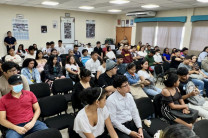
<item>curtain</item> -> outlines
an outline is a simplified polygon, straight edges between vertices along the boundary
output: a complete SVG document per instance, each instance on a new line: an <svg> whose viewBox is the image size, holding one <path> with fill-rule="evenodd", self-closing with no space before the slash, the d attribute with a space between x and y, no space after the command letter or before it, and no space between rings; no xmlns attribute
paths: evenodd
<svg viewBox="0 0 208 138"><path fill-rule="evenodd" d="M208 46L208 21L198 21L200 22L196 22L192 23L192 31L190 45L190 49L193 50L202 51L205 46Z"/></svg>
<svg viewBox="0 0 208 138"><path fill-rule="evenodd" d="M174 48L180 48L181 39L182 35L182 31L183 29L184 23L174 22L158 22L158 29L156 39L156 45L162 48L163 48L167 47L171 49Z"/></svg>

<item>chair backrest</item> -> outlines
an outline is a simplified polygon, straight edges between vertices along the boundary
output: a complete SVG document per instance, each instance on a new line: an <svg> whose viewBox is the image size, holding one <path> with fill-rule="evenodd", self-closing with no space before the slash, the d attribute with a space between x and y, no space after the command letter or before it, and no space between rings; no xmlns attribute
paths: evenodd
<svg viewBox="0 0 208 138"><path fill-rule="evenodd" d="M144 120L142 119L147 119L147 118L155 113L154 108L154 106L150 98L146 97L141 97L143 98L136 99L135 102L139 111L141 119Z"/></svg>
<svg viewBox="0 0 208 138"><path fill-rule="evenodd" d="M164 72L167 72L170 68L170 63L166 61L164 62L163 63L163 68Z"/></svg>
<svg viewBox="0 0 208 138"><path fill-rule="evenodd" d="M155 111L155 115L158 117L162 117L161 109L162 105L161 99L162 101L162 94L158 94L154 96L153 100Z"/></svg>
<svg viewBox="0 0 208 138"><path fill-rule="evenodd" d="M42 98L39 101L39 103L41 111L40 117L47 117L55 115L67 110L68 106L68 104L64 96L62 95L53 95L55 96L50 96Z"/></svg>
<svg viewBox="0 0 208 138"><path fill-rule="evenodd" d="M65 79L60 79L56 80L53 82L52 91L54 95L58 94L59 93L65 93L69 91L72 91L73 89L73 83L71 79L69 78L63 78Z"/></svg>
<svg viewBox="0 0 208 138"><path fill-rule="evenodd" d="M156 64L158 65L155 65L154 72L155 70L156 75L158 75L164 72L163 71L161 64L160 66L160 64Z"/></svg>
<svg viewBox="0 0 208 138"><path fill-rule="evenodd" d="M207 138L208 136L208 129L207 128L208 124L208 120L206 119L202 120L201 120L195 123L194 125L194 129L193 130L196 134L198 136L201 138Z"/></svg>
<svg viewBox="0 0 208 138"><path fill-rule="evenodd" d="M48 129L37 131L26 136L25 138L62 138L62 136L60 132L58 132L60 131L54 128L50 128Z"/></svg>
<svg viewBox="0 0 208 138"><path fill-rule="evenodd" d="M30 87L30 91L32 91L38 99L39 98L50 96L50 94L51 94L49 85L46 83L37 83L35 84L31 84Z"/></svg>

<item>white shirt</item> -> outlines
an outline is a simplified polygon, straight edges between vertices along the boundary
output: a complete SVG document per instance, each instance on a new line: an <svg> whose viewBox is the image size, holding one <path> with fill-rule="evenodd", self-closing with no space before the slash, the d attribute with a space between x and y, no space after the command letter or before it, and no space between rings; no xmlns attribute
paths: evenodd
<svg viewBox="0 0 208 138"><path fill-rule="evenodd" d="M24 59L24 60L28 58L30 58L35 59L36 55L34 54L35 55L27 54Z"/></svg>
<svg viewBox="0 0 208 138"><path fill-rule="evenodd" d="M51 52L51 48L46 48L46 47L42 49L42 52L47 52L47 54L50 54ZM49 55L45 55L43 56L47 56Z"/></svg>
<svg viewBox="0 0 208 138"><path fill-rule="evenodd" d="M142 52L144 51L139 51L138 54L140 57L145 57L147 55L146 51Z"/></svg>
<svg viewBox="0 0 208 138"><path fill-rule="evenodd" d="M59 56L62 54L66 54L67 52L63 46L59 47L58 45L57 47L54 48L59 52Z"/></svg>
<svg viewBox="0 0 208 138"><path fill-rule="evenodd" d="M105 124L105 120L109 117L109 113L106 107L106 106L102 109L103 108L98 108L97 111L98 121L96 125L96 126L93 127L89 122L87 115L85 111L85 109L86 107L81 110L80 110L75 119L74 124L74 131L80 135L80 137L85 138L87 137L82 133L92 133L94 137L97 137L101 135L102 133L103 135Z"/></svg>
<svg viewBox="0 0 208 138"><path fill-rule="evenodd" d="M67 64L65 65L66 73L67 75L68 73L67 68L68 68L73 71L78 71L78 67L79 69L78 65L71 64Z"/></svg>
<svg viewBox="0 0 208 138"><path fill-rule="evenodd" d="M116 57L113 51L109 51L106 55L109 59L116 59Z"/></svg>
<svg viewBox="0 0 208 138"><path fill-rule="evenodd" d="M151 77L149 73L147 71L139 70L137 74L140 76L143 76L145 80L146 79L149 79Z"/></svg>
<svg viewBox="0 0 208 138"><path fill-rule="evenodd" d="M102 75L106 70L107 69L102 67L104 66L101 65L99 66L97 71L100 71Z"/></svg>
<svg viewBox="0 0 208 138"><path fill-rule="evenodd" d="M5 58L6 63L7 61L11 61L19 65L20 67L22 64L22 58L18 55L16 54L15 56L7 55Z"/></svg>
<svg viewBox="0 0 208 138"><path fill-rule="evenodd" d="M112 124L113 124L113 126L122 132L128 135L130 134L131 130L130 130L123 125L123 123L130 121L133 119L134 122L137 127L138 128L142 127L141 119L140 118L139 113L134 100L131 94L127 92L124 98L118 91L116 91L111 95L109 96L107 100L106 105L109 111Z"/></svg>
<svg viewBox="0 0 208 138"><path fill-rule="evenodd" d="M202 59L203 61L205 57L208 56L208 53L204 51L205 52L200 53L199 57L198 58L198 62L202 62Z"/></svg>
<svg viewBox="0 0 208 138"><path fill-rule="evenodd" d="M91 73L96 73L96 70L97 72L99 65L100 67L100 61L97 59L95 62L92 58L88 60L85 64L85 68L91 71Z"/></svg>
<svg viewBox="0 0 208 138"><path fill-rule="evenodd" d="M85 47L87 48L83 48L88 50L88 55L90 56L92 51L94 50L94 49L90 47L91 48Z"/></svg>
<svg viewBox="0 0 208 138"><path fill-rule="evenodd" d="M158 63L163 62L161 55L158 53L153 56L154 60L154 61Z"/></svg>

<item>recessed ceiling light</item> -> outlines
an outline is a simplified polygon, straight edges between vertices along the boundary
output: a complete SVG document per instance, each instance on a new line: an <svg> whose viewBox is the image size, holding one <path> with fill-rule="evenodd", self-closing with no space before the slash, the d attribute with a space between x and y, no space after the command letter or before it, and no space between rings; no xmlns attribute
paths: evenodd
<svg viewBox="0 0 208 138"><path fill-rule="evenodd" d="M88 10L94 9L94 7L90 6L81 6L78 8Z"/></svg>
<svg viewBox="0 0 208 138"><path fill-rule="evenodd" d="M208 3L208 0L197 0L198 2L207 3Z"/></svg>
<svg viewBox="0 0 208 138"><path fill-rule="evenodd" d="M40 4L44 5L55 6L59 4L58 2L49 1L45 1Z"/></svg>
<svg viewBox="0 0 208 138"><path fill-rule="evenodd" d="M113 12L114 13L121 12L123 10L114 9L110 9L112 10L108 10L108 12Z"/></svg>
<svg viewBox="0 0 208 138"><path fill-rule="evenodd" d="M127 0L111 0L113 1L109 1L109 3L116 4L125 4L131 2Z"/></svg>
<svg viewBox="0 0 208 138"><path fill-rule="evenodd" d="M150 5L146 5L140 6L143 8L156 8L161 7L159 5L149 4Z"/></svg>

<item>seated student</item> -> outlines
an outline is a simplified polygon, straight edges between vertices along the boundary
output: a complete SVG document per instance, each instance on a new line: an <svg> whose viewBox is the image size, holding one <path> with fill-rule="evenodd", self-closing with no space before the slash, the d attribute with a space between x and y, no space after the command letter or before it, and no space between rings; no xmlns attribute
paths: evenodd
<svg viewBox="0 0 208 138"><path fill-rule="evenodd" d="M58 55L58 53L56 49L51 49L51 55L57 56L57 63L58 61L62 68L62 63L61 59Z"/></svg>
<svg viewBox="0 0 208 138"><path fill-rule="evenodd" d="M6 62L4 63L3 63L1 67L2 67L3 74L0 78L0 97L1 97L6 94L10 92L11 90L11 89L8 84L8 78L12 76L13 75L17 74L18 71L16 70L20 68L19 67L18 64L17 64L13 62ZM22 75L20 75L22 79L23 83L23 89L28 91L30 90L27 79Z"/></svg>
<svg viewBox="0 0 208 138"><path fill-rule="evenodd" d="M191 57L190 65L192 68L192 70L199 71L199 73L203 75L205 77L203 78L208 78L208 73L203 70L201 70L197 62L197 57L194 55L189 56Z"/></svg>
<svg viewBox="0 0 208 138"><path fill-rule="evenodd" d="M117 70L117 66L115 62L109 59L106 62L106 72L100 75L99 80L98 78L98 83L100 87L105 88L105 91L107 91L107 95L109 95L116 90L115 89L112 85L113 84L113 80L115 77L117 73L116 74Z"/></svg>
<svg viewBox="0 0 208 138"><path fill-rule="evenodd" d="M25 76L26 77L29 84L40 83L41 83L40 73L39 72L37 68L35 67L37 67L37 63L35 59L27 58L28 59L24 60L21 72L21 74Z"/></svg>
<svg viewBox="0 0 208 138"><path fill-rule="evenodd" d="M178 68L183 67L187 68L189 72L190 77L192 78L192 82L197 86L198 86L199 90L201 91L201 95L203 95L204 90L204 86L205 87L207 95L208 95L208 79L204 78L204 76L203 75L205 74L202 74L198 71L194 70L193 71L191 65L190 67L190 63L191 57L190 56L186 56L183 62L179 64L181 65L178 66ZM205 76L206 78L206 75Z"/></svg>
<svg viewBox="0 0 208 138"><path fill-rule="evenodd" d="M149 136L145 132L143 136L142 124L138 110L134 100L132 96L129 92L130 92L130 88L128 83L128 79L123 75L119 75L117 76L116 76L113 82L113 85L116 90L113 94L109 96L106 102L106 105L109 111L110 115L111 121L117 133L119 138L129 138L133 137L138 138L146 138Z"/></svg>
<svg viewBox="0 0 208 138"><path fill-rule="evenodd" d="M35 56L38 50L37 44L33 44L33 46L35 50Z"/></svg>
<svg viewBox="0 0 208 138"><path fill-rule="evenodd" d="M138 54L140 57L142 59L147 56L147 54L145 50L145 46L143 45L142 45L139 50L138 53Z"/></svg>
<svg viewBox="0 0 208 138"><path fill-rule="evenodd" d="M85 66L85 64L90 58L90 56L88 56L88 50L87 49L83 49L82 52L83 57L81 57L81 61L84 66Z"/></svg>
<svg viewBox="0 0 208 138"><path fill-rule="evenodd" d="M151 73L150 73L148 69L149 67L148 62L145 60L144 59L141 63L140 70L139 69L138 74L141 80L142 81L144 82L145 80L144 86L142 86L145 93L148 95L154 96L160 93L161 93L162 90L158 88L154 85L154 78Z"/></svg>
<svg viewBox="0 0 208 138"><path fill-rule="evenodd" d="M165 76L165 78L164 83L166 87L162 90L162 104L161 111L163 116L167 119L171 121L173 121L177 123L182 124L190 128L191 130L193 125L190 123L188 123L173 115L170 111L174 109L175 110L183 110L181 111L185 114L189 114L190 112L189 108L188 107L184 102L184 100L183 100L180 92L178 88L180 81L179 83L179 79L176 73L170 73Z"/></svg>
<svg viewBox="0 0 208 138"><path fill-rule="evenodd" d="M121 54L124 46L122 45L124 44L120 45L120 46L116 52L117 55Z"/></svg>
<svg viewBox="0 0 208 138"><path fill-rule="evenodd" d="M38 65L37 64L37 68L40 74L44 69L44 67L47 61L47 60L43 58L43 52L40 50L38 50L36 54L36 61Z"/></svg>
<svg viewBox="0 0 208 138"><path fill-rule="evenodd" d="M28 52L25 57L24 60L28 58L30 58L35 59L36 53L35 52L35 48L33 46L29 46L28 51Z"/></svg>
<svg viewBox="0 0 208 138"><path fill-rule="evenodd" d="M188 55L188 51L189 49L185 47L181 50L181 55L182 57L186 57Z"/></svg>
<svg viewBox="0 0 208 138"><path fill-rule="evenodd" d="M107 49L108 45L109 45L107 41L106 40L104 47L102 48L103 54L103 56L106 56L107 52Z"/></svg>
<svg viewBox="0 0 208 138"><path fill-rule="evenodd" d="M94 88L88 88L82 92L80 98L81 96L82 101L84 101L87 105L81 110L80 110L75 119L74 124L74 131L79 134L80 137L83 138L110 138L108 137L114 138L118 138L118 137L112 125L109 114L108 110L105 105L106 97L106 93L104 89L102 88L96 87ZM109 135L105 133L105 125L110 135L109 137Z"/></svg>
<svg viewBox="0 0 208 138"><path fill-rule="evenodd" d="M151 45L147 44L145 45L147 45L146 49L147 47L146 51L147 55L151 52Z"/></svg>
<svg viewBox="0 0 208 138"><path fill-rule="evenodd" d="M172 57L177 55L175 53L175 51L178 49L174 48L172 49L171 58L170 58L172 61Z"/></svg>
<svg viewBox="0 0 208 138"><path fill-rule="evenodd" d="M155 55L155 51L154 50L150 50L149 54L144 58L147 62L148 61L149 66L153 71L154 69L154 67L156 63L155 62L153 56Z"/></svg>
<svg viewBox="0 0 208 138"><path fill-rule="evenodd" d="M54 48L57 50L58 54L58 56L59 56L66 53L66 49L65 48L62 44L62 40L58 40L58 46Z"/></svg>
<svg viewBox="0 0 208 138"><path fill-rule="evenodd" d="M42 51L45 58L46 56L46 58L50 56L51 54L51 47L50 42L47 42L46 45L46 47L42 49Z"/></svg>
<svg viewBox="0 0 208 138"><path fill-rule="evenodd" d="M37 120L40 114L40 108L35 95L31 92L23 89L23 83L22 79L20 75L12 75L8 80L9 86L11 89L10 93L7 94L3 96L0 100L0 124L5 127L9 129L6 133L6 138L22 138L29 134L34 132L37 131L43 130L48 128L44 123Z"/></svg>
<svg viewBox="0 0 208 138"><path fill-rule="evenodd" d="M74 56L74 58L76 62L80 68L84 66L83 65L81 61L80 62L79 57L78 59L76 55L75 57L73 50L69 49L68 52L68 56Z"/></svg>
<svg viewBox="0 0 208 138"><path fill-rule="evenodd" d="M200 93L199 91L193 83L189 77L189 71L184 67L180 67L177 71L177 73L179 77L180 84L179 85L179 89L183 99L188 106L193 109L198 110L200 116L204 118L208 119L208 101L206 101L203 97L199 95Z"/></svg>
<svg viewBox="0 0 208 138"><path fill-rule="evenodd" d="M90 88L88 87L93 87L94 85L93 81L91 81L91 72L88 70L84 68L81 68L80 75L79 73L80 79L80 81L75 84L74 89L74 94L73 92L74 98L74 103L73 103L76 107L77 109L81 110L83 107L80 97L80 93L85 89Z"/></svg>
<svg viewBox="0 0 208 138"><path fill-rule="evenodd" d="M169 52L169 49L167 48L165 48L163 52L163 56L162 54L164 61L170 62L172 60L170 58L171 56Z"/></svg>
<svg viewBox="0 0 208 138"><path fill-rule="evenodd" d="M74 56L69 56L68 58L67 56L65 68L66 70L66 77L68 77L72 79L72 80L76 82L79 81L79 77L78 76L80 72L80 69L74 58Z"/></svg>
<svg viewBox="0 0 208 138"><path fill-rule="evenodd" d="M116 58L116 57L110 46L107 47L107 52L106 56L110 59L115 60Z"/></svg>
<svg viewBox="0 0 208 138"><path fill-rule="evenodd" d="M109 58L105 57L101 60L102 64L102 65L99 66L97 71L97 75L96 78L99 79L99 76L104 73L105 73L106 69L106 60Z"/></svg>
<svg viewBox="0 0 208 138"><path fill-rule="evenodd" d="M74 45L74 51L73 49L74 55L75 56L80 60L81 60L81 54L78 50L79 46L78 48L78 45Z"/></svg>
<svg viewBox="0 0 208 138"><path fill-rule="evenodd" d="M120 54L116 56L117 64L117 74L119 75L123 75L126 71L126 66L127 65L123 64L123 60L124 56Z"/></svg>
<svg viewBox="0 0 208 138"><path fill-rule="evenodd" d="M131 49L131 54L134 61L138 61L140 59L142 58L138 55L138 54L136 50L137 50L137 46L135 45L136 46L132 46Z"/></svg>
<svg viewBox="0 0 208 138"><path fill-rule="evenodd" d="M183 60L182 58L181 60L180 54L180 50L176 49L174 55L173 57L172 55L171 63L170 64L170 68L172 68L177 69L179 65Z"/></svg>
<svg viewBox="0 0 208 138"><path fill-rule="evenodd" d="M160 52L160 50L158 48L155 52L155 55L153 57L156 64L162 64L163 62Z"/></svg>
<svg viewBox="0 0 208 138"><path fill-rule="evenodd" d="M8 54L5 58L6 63L7 62L10 61L15 63L19 65L20 67L22 65L22 61L21 57L17 54L15 54L15 52L13 48L9 48L8 51L9 56Z"/></svg>
<svg viewBox="0 0 208 138"><path fill-rule="evenodd" d="M17 50L16 55L17 53L20 57L24 58L26 54L26 52L24 48L24 45L22 44L20 44Z"/></svg>
<svg viewBox="0 0 208 138"><path fill-rule="evenodd" d="M124 45L123 51L122 51L121 55L125 56L124 57L123 60L123 63L131 63L133 60L131 53L129 52L128 45Z"/></svg>
<svg viewBox="0 0 208 138"><path fill-rule="evenodd" d="M100 61L98 59L98 54L97 53L93 51L92 53L91 51L91 59L86 62L85 64L85 68L91 71L93 77L95 77L97 70L100 65Z"/></svg>
<svg viewBox="0 0 208 138"><path fill-rule="evenodd" d="M63 76L61 65L60 65L57 60L57 56L51 55L48 60L44 68L45 75L46 79L46 82L49 82L49 84L53 83L51 82L58 79L65 78L64 74Z"/></svg>
<svg viewBox="0 0 208 138"><path fill-rule="evenodd" d="M89 43L86 45L86 49L88 50L88 56L92 55L91 54L92 51L93 53L93 48L91 47L91 43Z"/></svg>
<svg viewBox="0 0 208 138"><path fill-rule="evenodd" d="M52 40L50 43L50 45L51 49L55 49L55 44Z"/></svg>
<svg viewBox="0 0 208 138"><path fill-rule="evenodd" d="M99 41L96 42L96 47L94 49L95 52L97 52L100 59L103 59L103 51L101 47L101 42Z"/></svg>

